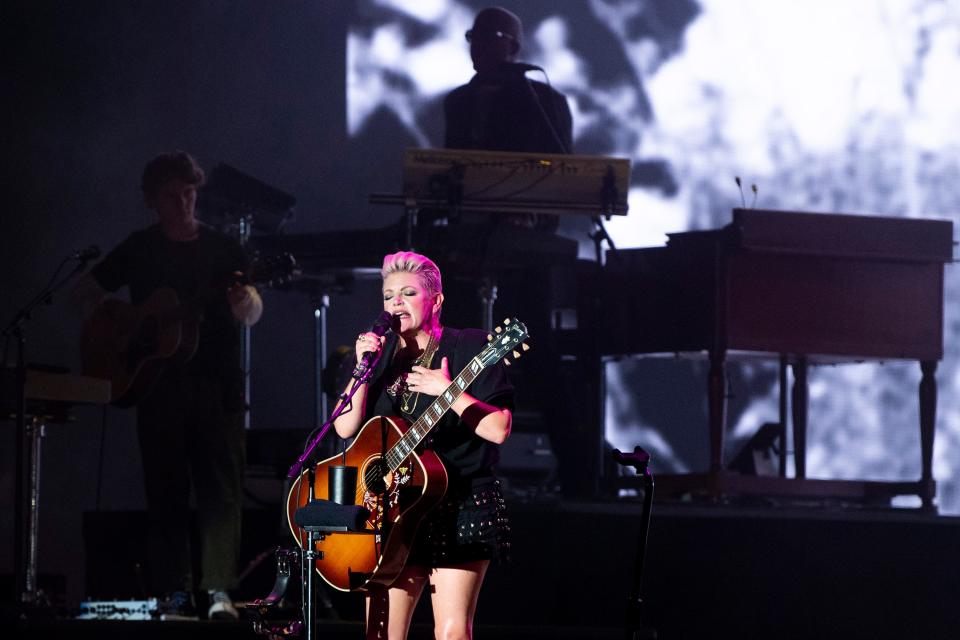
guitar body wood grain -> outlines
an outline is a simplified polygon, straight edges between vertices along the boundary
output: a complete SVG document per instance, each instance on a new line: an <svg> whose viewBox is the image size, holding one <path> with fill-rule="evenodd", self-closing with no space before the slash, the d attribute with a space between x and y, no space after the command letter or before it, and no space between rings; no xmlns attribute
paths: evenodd
<svg viewBox="0 0 960 640"><path fill-rule="evenodd" d="M372 584L389 585L396 579L405 564L421 519L445 494L448 481L446 470L436 454L428 450L412 453L392 472L384 465L382 454L396 444L409 426L400 418L374 417L360 429L344 456L338 455L317 463L312 470L305 471L292 484L287 501L287 513L290 530L302 548L308 543L307 535L294 521L294 512L309 501L309 484L312 473L315 499L329 499L328 486L329 467L341 465L358 467L357 503L371 510L364 532L329 533L316 545L323 557L316 561L316 570L327 583L341 591L365 590Z"/></svg>

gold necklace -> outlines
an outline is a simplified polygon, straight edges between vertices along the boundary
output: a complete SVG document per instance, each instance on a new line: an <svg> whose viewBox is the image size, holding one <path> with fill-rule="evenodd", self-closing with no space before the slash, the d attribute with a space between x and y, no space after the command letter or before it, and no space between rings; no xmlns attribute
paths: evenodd
<svg viewBox="0 0 960 640"><path fill-rule="evenodd" d="M437 335L442 332L442 329L431 331L428 342L420 357L411 362L408 368L395 364L395 368L399 369L396 379L387 389L388 395L394 398L400 395L401 401L400 410L404 413L411 415L417 404L420 393L410 391L406 381L408 373L415 366L421 366L429 368L433 357L439 345ZM395 363L399 355L399 348L394 355Z"/></svg>

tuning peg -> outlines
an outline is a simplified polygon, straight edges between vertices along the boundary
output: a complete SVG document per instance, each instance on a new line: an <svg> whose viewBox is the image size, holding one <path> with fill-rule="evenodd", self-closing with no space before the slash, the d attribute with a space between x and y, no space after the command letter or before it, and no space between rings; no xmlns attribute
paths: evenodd
<svg viewBox="0 0 960 640"><path fill-rule="evenodd" d="M524 351L528 351L531 347L526 343L522 343L521 346L522 350Z"/></svg>
<svg viewBox="0 0 960 640"><path fill-rule="evenodd" d="M511 364L511 363L509 359L504 359L503 361L506 366L510 366Z"/></svg>
<svg viewBox="0 0 960 640"><path fill-rule="evenodd" d="M504 325L508 325L511 323L511 319L509 318L505 318L503 322Z"/></svg>
<svg viewBox="0 0 960 640"><path fill-rule="evenodd" d="M495 328L495 331L497 334L502 333L503 330L502 327L499 326Z"/></svg>
<svg viewBox="0 0 960 640"><path fill-rule="evenodd" d="M514 359L518 359L521 357L521 353L515 350L512 353Z"/></svg>

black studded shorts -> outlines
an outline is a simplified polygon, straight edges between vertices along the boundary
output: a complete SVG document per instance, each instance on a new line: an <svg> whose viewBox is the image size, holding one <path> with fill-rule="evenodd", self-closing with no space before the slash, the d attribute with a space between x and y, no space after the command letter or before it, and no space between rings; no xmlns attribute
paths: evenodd
<svg viewBox="0 0 960 640"><path fill-rule="evenodd" d="M489 477L464 481L458 486L451 486L441 502L421 521L407 564L434 567L450 566L478 560L490 560L501 563L509 561L510 547L510 526L499 480Z"/></svg>

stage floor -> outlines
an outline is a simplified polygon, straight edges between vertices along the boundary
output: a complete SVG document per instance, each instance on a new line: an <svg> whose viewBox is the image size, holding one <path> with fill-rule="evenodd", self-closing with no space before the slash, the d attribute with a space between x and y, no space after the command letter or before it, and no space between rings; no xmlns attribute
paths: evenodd
<svg viewBox="0 0 960 640"><path fill-rule="evenodd" d="M960 627L960 518L893 509L870 510L824 504L779 506L770 504L654 504L643 587L645 622L664 639L737 638L893 639L954 640ZM492 567L481 595L476 622L476 638L620 638L637 552L642 506L634 501L578 502L543 500L525 502L515 499L510 504L513 535L513 561L510 565ZM171 638L198 635L208 638L254 638L250 623L186 623L38 620L20 624L24 637ZM329 596L339 620L321 619L322 638L361 638L362 597L334 592ZM277 514L267 510L246 512L245 546L249 554L288 540L277 528ZM242 588L245 597L265 597L273 580L272 559L250 573ZM126 513L89 514L85 532L123 531L123 524L140 514ZM415 614L413 638L432 638L429 605L426 596ZM92 556L87 562L101 563L94 572L101 581L117 569ZM128 552L100 538L98 546L110 548L116 560Z"/></svg>

